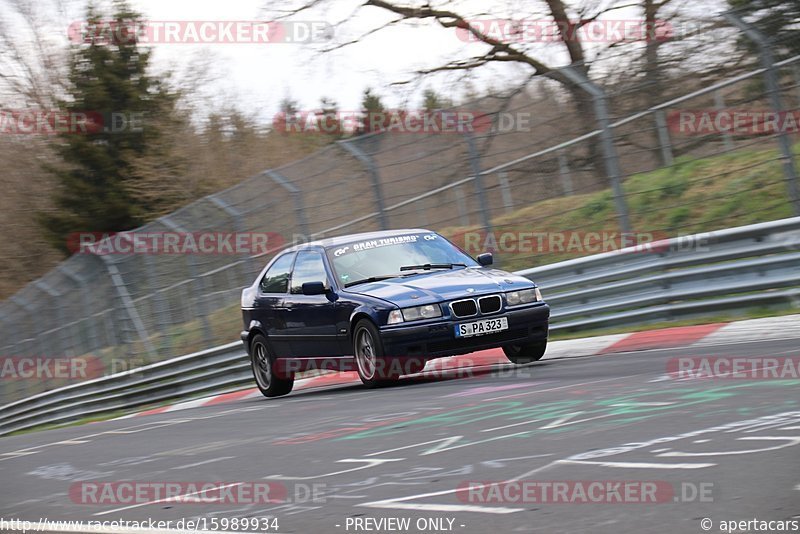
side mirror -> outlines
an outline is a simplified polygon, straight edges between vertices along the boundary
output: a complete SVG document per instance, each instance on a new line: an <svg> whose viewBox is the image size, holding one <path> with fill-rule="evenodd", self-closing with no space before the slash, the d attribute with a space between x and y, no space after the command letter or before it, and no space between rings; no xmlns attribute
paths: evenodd
<svg viewBox="0 0 800 534"><path fill-rule="evenodd" d="M302 284L302 295L321 295L326 294L327 291L323 282L319 281L312 282L306 282Z"/></svg>
<svg viewBox="0 0 800 534"><path fill-rule="evenodd" d="M481 266L489 266L493 264L493 254L491 253L485 253L478 255L476 259Z"/></svg>

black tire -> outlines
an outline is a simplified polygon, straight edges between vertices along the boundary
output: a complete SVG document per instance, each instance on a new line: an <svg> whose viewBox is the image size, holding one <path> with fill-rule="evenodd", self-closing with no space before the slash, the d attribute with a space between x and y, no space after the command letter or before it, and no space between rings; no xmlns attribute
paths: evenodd
<svg viewBox="0 0 800 534"><path fill-rule="evenodd" d="M368 319L362 319L357 322L353 332L353 347L356 364L356 369L363 384L368 388L380 387L396 381L400 375L399 370L391 369L385 357L379 332L376 326Z"/></svg>
<svg viewBox="0 0 800 534"><path fill-rule="evenodd" d="M537 361L541 359L545 353L547 345L547 340L521 345L510 345L502 347L507 358L514 364L525 364Z"/></svg>
<svg viewBox="0 0 800 534"><path fill-rule="evenodd" d="M294 377L293 373L289 378L279 378L273 372L273 366L275 361L275 357L266 338L259 334L253 337L250 346L250 351L251 369L253 373L257 387L265 397L276 397L285 395L291 392L294 384Z"/></svg>

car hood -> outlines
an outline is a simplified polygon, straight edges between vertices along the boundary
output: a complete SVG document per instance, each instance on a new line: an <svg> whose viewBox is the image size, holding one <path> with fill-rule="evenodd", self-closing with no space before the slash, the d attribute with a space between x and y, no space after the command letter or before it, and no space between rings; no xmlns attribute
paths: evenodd
<svg viewBox="0 0 800 534"><path fill-rule="evenodd" d="M500 270L489 268L466 268L453 270L439 270L422 274L357 285L347 289L346 291L370 296L394 303L400 307L415 306L467 297L533 287L533 283L527 278Z"/></svg>

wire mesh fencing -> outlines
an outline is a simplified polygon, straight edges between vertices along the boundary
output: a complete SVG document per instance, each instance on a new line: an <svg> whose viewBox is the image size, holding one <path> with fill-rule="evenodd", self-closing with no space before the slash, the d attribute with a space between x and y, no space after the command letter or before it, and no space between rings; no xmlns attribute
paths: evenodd
<svg viewBox="0 0 800 534"><path fill-rule="evenodd" d="M320 237L384 229L425 227L439 231L471 254L492 251L500 268L521 269L661 239L800 214L795 160L800 102L800 56L787 53L787 42L766 39L758 25L735 13L670 45L690 55L679 69L667 63L657 74L646 70L644 76L604 75L580 65L564 68L558 76L536 77L506 95L485 97L454 109L479 121L451 132L394 130L343 137L299 161L260 173L231 188L202 199L134 231L118 234L78 253L0 305L0 354L13 358L81 360L81 376L40 375L0 381L0 402L6 402L80 380L131 368L235 340L240 330L239 295L276 251L288 245ZM753 49L738 60L708 66L689 52L719 38L720 33L733 42L745 39ZM193 247L136 251L136 239L145 236L180 236L181 246L191 239ZM220 248L220 240L241 238L253 246ZM211 253L198 252L198 244L210 234L216 241Z"/></svg>

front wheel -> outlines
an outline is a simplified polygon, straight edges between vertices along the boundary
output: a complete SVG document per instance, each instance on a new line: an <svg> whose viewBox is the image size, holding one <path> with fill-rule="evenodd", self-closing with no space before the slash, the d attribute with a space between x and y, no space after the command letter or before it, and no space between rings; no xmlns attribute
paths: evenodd
<svg viewBox="0 0 800 534"><path fill-rule="evenodd" d="M400 374L389 369L383 351L383 347L377 327L370 320L363 319L356 324L353 336L355 360L358 374L363 384L370 389L396 381Z"/></svg>
<svg viewBox="0 0 800 534"><path fill-rule="evenodd" d="M274 372L274 367L275 358L270 349L267 341L264 336L259 334L254 337L251 343L251 366L256 383L258 388L265 397L275 397L285 395L291 392L294 382L294 376L290 374L289 378L279 378Z"/></svg>
<svg viewBox="0 0 800 534"><path fill-rule="evenodd" d="M547 345L547 340L527 344L502 346L503 350L506 356L512 363L519 364L525 364L537 361L541 359L545 353Z"/></svg>

